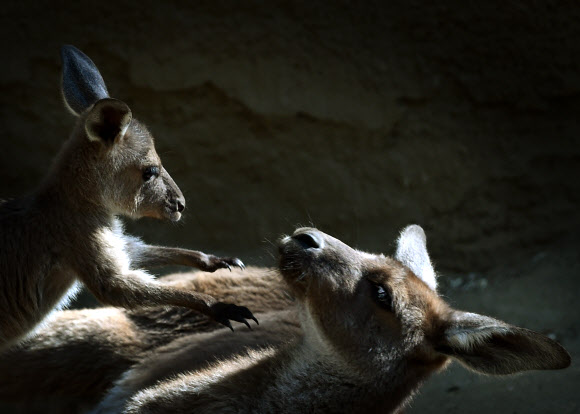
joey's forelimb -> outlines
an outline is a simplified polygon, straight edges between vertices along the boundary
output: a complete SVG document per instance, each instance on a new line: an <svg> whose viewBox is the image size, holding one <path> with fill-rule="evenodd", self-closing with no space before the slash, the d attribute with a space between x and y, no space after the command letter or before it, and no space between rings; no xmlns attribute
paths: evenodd
<svg viewBox="0 0 580 414"><path fill-rule="evenodd" d="M243 270L245 266L241 260L229 257L225 258L215 256L201 252L187 249L148 245L137 243L131 243L127 247L133 265L138 268L142 267L147 268L169 265L180 265L192 267L208 272L213 272L219 269L226 268L230 270L233 267L238 267Z"/></svg>
<svg viewBox="0 0 580 414"><path fill-rule="evenodd" d="M233 330L230 320L243 323L251 329L250 325L246 319L251 319L258 323L258 321L246 307L216 301L212 296L195 292L185 292L158 284L153 288L138 285L144 278L138 274L126 274L116 283L124 283L124 280L132 280L117 292L121 296L113 301L109 299L112 295L105 295L101 297L101 301L117 306L129 307L134 302L147 306L159 304L168 304L187 307L208 315L218 322ZM150 268L169 265L179 265L192 267L209 272L213 272L219 269L237 267L243 270L245 266L241 260L229 257L223 258L197 251L179 248L148 245L137 239L130 239L125 248L131 260L132 268ZM130 295L130 300L123 299L123 292ZM125 300L124 304L112 302ZM99 288L100 292L107 291ZM132 289L135 294L130 294Z"/></svg>

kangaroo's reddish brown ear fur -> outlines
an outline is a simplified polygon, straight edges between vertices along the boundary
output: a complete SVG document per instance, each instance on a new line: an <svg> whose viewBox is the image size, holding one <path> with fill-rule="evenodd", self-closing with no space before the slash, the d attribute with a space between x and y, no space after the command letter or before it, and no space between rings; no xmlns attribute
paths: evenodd
<svg viewBox="0 0 580 414"><path fill-rule="evenodd" d="M559 344L546 336L533 331L507 324L496 319L472 313L455 311L451 315L440 343L436 346L436 350L454 358L470 369L480 373L492 375L506 375L528 370L545 370L562 369L568 367L571 362L571 358L567 351Z"/></svg>

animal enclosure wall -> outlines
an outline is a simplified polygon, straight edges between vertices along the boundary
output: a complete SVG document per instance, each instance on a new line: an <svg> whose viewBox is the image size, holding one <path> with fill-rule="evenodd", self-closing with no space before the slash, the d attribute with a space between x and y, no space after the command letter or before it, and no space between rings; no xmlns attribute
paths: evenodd
<svg viewBox="0 0 580 414"><path fill-rule="evenodd" d="M273 265L271 242L300 225L312 224L350 244L366 250L391 253L397 232L412 221L425 227L432 256L443 278L442 284L459 303L538 330L549 328L578 357L578 311L572 292L578 292L580 202L580 8L572 4L520 1L484 2L304 2L164 2L119 0L113 4L81 1L59 5L46 1L26 1L3 5L0 23L3 63L0 69L0 199L23 194L38 183L73 126L74 118L65 111L59 91L60 74L59 47L69 42L86 52L99 67L112 96L128 103L136 117L152 130L164 165L184 192L187 202L184 221L176 225L145 220L127 226L148 241L237 256L250 264ZM560 413L580 409L580 403L564 385L546 392L559 392ZM459 394L452 383L432 394L453 399ZM580 381L577 363L566 374L569 384ZM544 375L536 384L553 381Z"/></svg>

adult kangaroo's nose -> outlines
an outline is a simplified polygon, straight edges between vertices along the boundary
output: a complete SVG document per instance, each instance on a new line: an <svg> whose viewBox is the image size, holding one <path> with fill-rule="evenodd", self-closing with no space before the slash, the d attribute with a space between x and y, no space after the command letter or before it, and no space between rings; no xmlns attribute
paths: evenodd
<svg viewBox="0 0 580 414"><path fill-rule="evenodd" d="M324 247L324 242L320 233L316 229L308 228L301 228L296 230L294 234L292 235L292 239L296 240L304 249L318 249Z"/></svg>

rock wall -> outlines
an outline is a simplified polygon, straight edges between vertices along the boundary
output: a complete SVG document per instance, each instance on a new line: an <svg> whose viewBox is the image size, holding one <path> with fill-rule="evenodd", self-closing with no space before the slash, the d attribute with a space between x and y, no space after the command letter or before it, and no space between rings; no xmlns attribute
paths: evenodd
<svg viewBox="0 0 580 414"><path fill-rule="evenodd" d="M0 154L0 198L21 194L37 184L75 122L63 107L59 92L59 45L70 42L85 51L99 67L113 96L127 101L136 117L152 129L164 163L189 200L184 221L176 226L147 220L129 224L130 230L152 241L238 256L253 264L272 263L270 243L299 224L313 224L349 243L368 250L389 252L399 228L413 221L426 227L432 255L442 271L482 271L498 262L526 256L579 227L578 209L580 182L577 178L580 158L580 9L571 3L524 1L480 2L352 2L228 1L166 2L120 0L114 3L27 1L4 5L0 21L3 62L0 72L0 134L3 144Z"/></svg>

